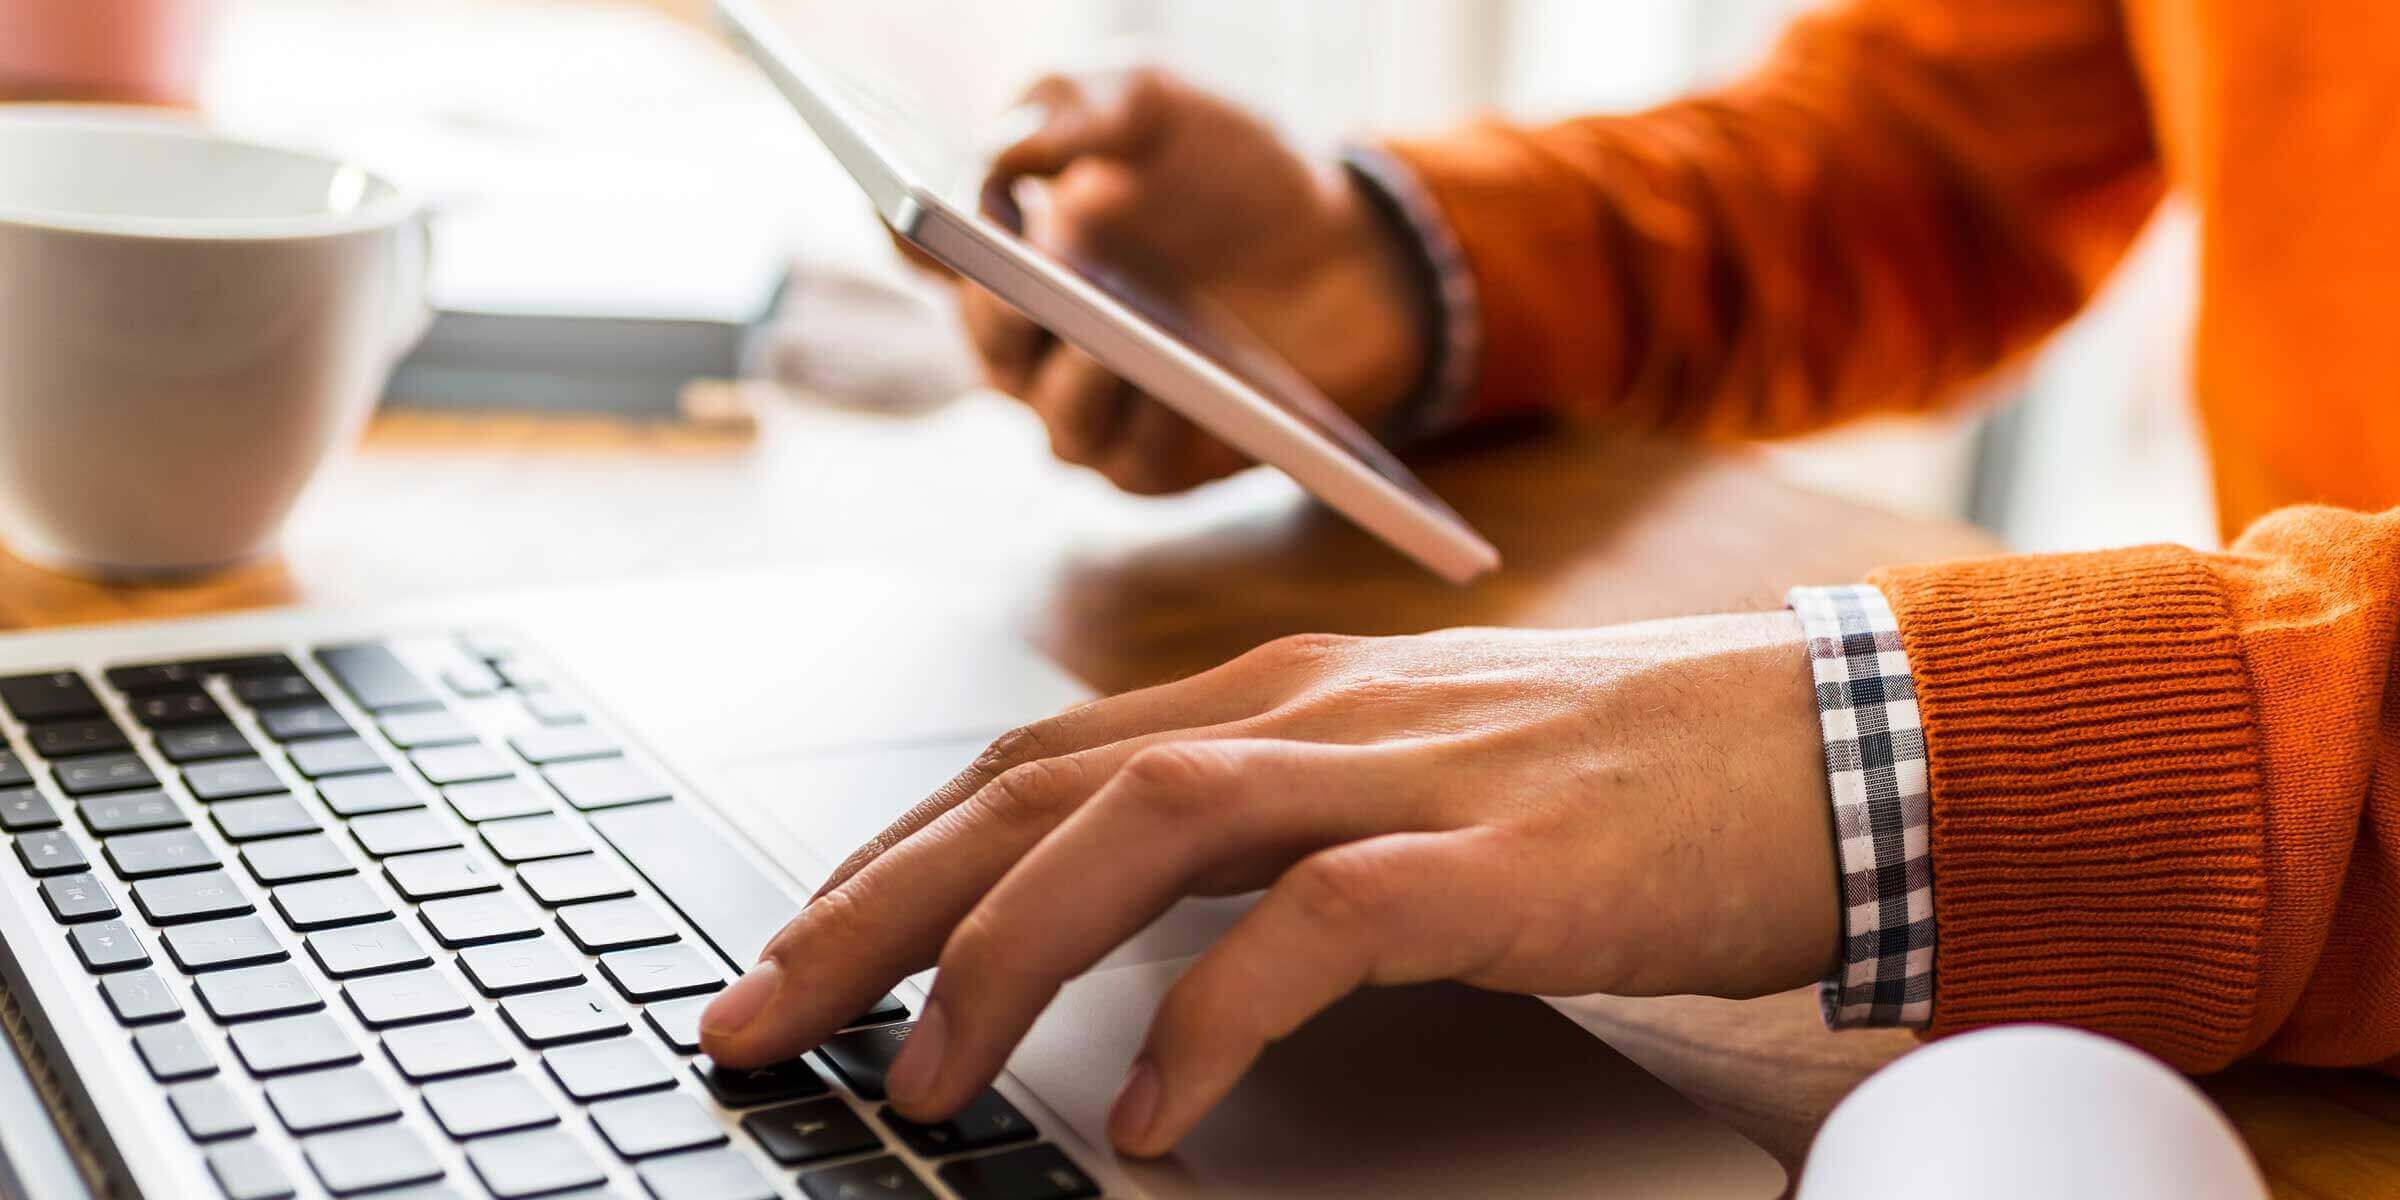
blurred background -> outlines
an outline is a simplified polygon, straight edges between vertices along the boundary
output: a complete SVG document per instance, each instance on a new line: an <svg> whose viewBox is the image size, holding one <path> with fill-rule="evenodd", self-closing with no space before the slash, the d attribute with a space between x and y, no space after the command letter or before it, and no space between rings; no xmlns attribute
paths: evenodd
<svg viewBox="0 0 2400 1200"><path fill-rule="evenodd" d="M350 153L430 194L438 209L440 323L393 383L392 404L434 407L510 404L711 419L682 384L697 375L770 374L808 401L928 409L971 389L973 376L944 296L899 266L856 193L767 89L713 35L703 0L0 0L0 95L146 98L193 104L238 131ZM1029 80L1046 70L1142 59L1162 62L1271 113L1304 142L1328 149L1373 131L1426 130L1487 109L1527 118L1642 107L1735 74L1766 52L1801 0L1013 0L777 0L798 36L924 122L964 179L996 116ZM1967 516L2027 550L2215 537L2182 371L2192 255L2189 218L2169 210L2101 302L2039 357L1945 418L1882 421L1766 448L1776 470L1805 483L1914 513ZM43 46L39 24L72 9L102 47Z"/></svg>

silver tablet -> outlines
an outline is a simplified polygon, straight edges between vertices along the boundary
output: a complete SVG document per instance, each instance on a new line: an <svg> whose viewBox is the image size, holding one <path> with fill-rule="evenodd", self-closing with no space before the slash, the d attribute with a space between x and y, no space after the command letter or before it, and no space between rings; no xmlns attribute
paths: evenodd
<svg viewBox="0 0 2400 1200"><path fill-rule="evenodd" d="M894 155L895 131L875 124L872 109L796 48L755 0L717 0L728 28L867 195L883 220L901 237L1250 457L1280 469L1325 503L1446 580L1463 584L1499 566L1498 551L1277 355L1222 316L1164 302L1101 272L1060 261L972 208L951 203Z"/></svg>

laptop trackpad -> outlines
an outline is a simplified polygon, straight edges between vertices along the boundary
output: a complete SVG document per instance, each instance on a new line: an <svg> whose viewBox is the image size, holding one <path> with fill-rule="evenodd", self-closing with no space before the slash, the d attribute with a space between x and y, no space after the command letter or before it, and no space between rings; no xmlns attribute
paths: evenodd
<svg viewBox="0 0 2400 1200"><path fill-rule="evenodd" d="M1768 1156L1540 1001L1445 984L1362 991L1275 1046L1228 1099L1167 1161L1123 1164L1145 1191L1157 1196L1652 1196L1774 1196L1785 1176ZM1168 960L1095 971L1065 988L1012 1060L1011 1071L1095 1146L1106 1146L1105 1115L1158 1002L1186 963Z"/></svg>

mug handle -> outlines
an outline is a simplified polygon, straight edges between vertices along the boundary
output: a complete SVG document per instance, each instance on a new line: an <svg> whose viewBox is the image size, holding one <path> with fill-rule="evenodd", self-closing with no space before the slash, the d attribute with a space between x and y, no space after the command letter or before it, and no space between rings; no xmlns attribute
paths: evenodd
<svg viewBox="0 0 2400 1200"><path fill-rule="evenodd" d="M387 367L395 366L424 338L436 315L429 296L433 258L432 214L421 206L407 217L395 236L395 274L402 285L395 293L390 317L391 339L387 349Z"/></svg>

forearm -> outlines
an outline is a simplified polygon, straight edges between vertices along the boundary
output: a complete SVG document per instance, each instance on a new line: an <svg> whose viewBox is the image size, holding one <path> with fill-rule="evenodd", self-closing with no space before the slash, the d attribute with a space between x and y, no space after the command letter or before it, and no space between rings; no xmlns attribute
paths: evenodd
<svg viewBox="0 0 2400 1200"><path fill-rule="evenodd" d="M2400 957L2389 952L2388 919L2400 901L2400 839L2390 835L2400 796L2383 764L2400 754L2386 706L2395 635L2400 632L2400 513L2372 516L2319 509L2278 513L2225 556L2161 546L2086 555L2008 558L1895 569L1874 578L1897 612L1928 745L1932 868L1939 938L1935 1034L2006 1021L2059 1021L2122 1037L2187 1070L2212 1070L2249 1054L2320 1065L2382 1063L2400 1052Z"/></svg>
<svg viewBox="0 0 2400 1200"><path fill-rule="evenodd" d="M1636 116L1591 118L1538 129L1487 123L1452 136L1389 146L1432 197L1472 271L1480 359L1466 415L1486 417L1542 408L1707 432L1767 435L1807 429L1868 408L1930 405L2032 343L2077 309L2144 219L2159 193L2145 107L2111 5L2092 0L1853 3L1803 23L1757 75L1724 91Z"/></svg>

